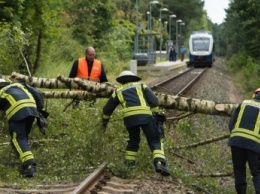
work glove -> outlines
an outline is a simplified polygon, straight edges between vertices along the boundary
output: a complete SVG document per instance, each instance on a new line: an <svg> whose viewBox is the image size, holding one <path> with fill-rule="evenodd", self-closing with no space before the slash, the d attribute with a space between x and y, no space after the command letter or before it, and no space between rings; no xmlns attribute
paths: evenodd
<svg viewBox="0 0 260 194"><path fill-rule="evenodd" d="M102 131L105 133L109 120L110 119L102 119L102 121L100 129Z"/></svg>
<svg viewBox="0 0 260 194"><path fill-rule="evenodd" d="M49 127L48 126L48 123L46 119L48 116L50 114L45 111L42 110L40 112L39 110L38 113L39 117L37 119L37 124L41 133L44 135L46 135L45 128ZM43 111L43 115L42 112Z"/></svg>
<svg viewBox="0 0 260 194"><path fill-rule="evenodd" d="M156 130L159 137L161 139L165 137L164 128L164 123L166 120L166 115L163 113L153 112L153 116L154 116L156 120L157 128Z"/></svg>
<svg viewBox="0 0 260 194"><path fill-rule="evenodd" d="M46 118L50 115L49 114L47 111L40 109L42 110L38 110L38 114L39 113L45 118Z"/></svg>
<svg viewBox="0 0 260 194"><path fill-rule="evenodd" d="M166 115L163 113L161 113L153 112L153 116L155 117L157 121L159 121L163 123L166 121Z"/></svg>

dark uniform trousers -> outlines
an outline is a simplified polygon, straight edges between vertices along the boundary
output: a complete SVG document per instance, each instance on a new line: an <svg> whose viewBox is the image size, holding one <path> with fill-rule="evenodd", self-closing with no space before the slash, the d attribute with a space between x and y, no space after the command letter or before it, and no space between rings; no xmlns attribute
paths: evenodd
<svg viewBox="0 0 260 194"><path fill-rule="evenodd" d="M253 183L256 191L255 192L256 194L260 194L260 184L258 184L260 181L260 154L249 150L248 149L244 149L239 147L231 146L231 150L233 162L234 174L236 180L235 185L236 190L238 194L246 194L246 189L247 185L246 178L246 162L248 161L249 168L253 177Z"/></svg>
<svg viewBox="0 0 260 194"><path fill-rule="evenodd" d="M12 145L18 154L22 162L24 167L29 166L27 165L35 164L35 160L33 155L28 144L28 136L32 127L35 117L31 116L30 116L18 121L9 121L9 127L11 138Z"/></svg>
<svg viewBox="0 0 260 194"><path fill-rule="evenodd" d="M166 161L163 154L162 156L160 153L163 152L163 151L161 147L161 143L158 135L156 129L157 127L155 118L151 116L151 117L146 124L138 125L130 127L127 127L127 130L129 134L129 138L128 143L126 150L127 151L137 152L139 148L139 146L141 139L140 134L140 130L142 129L147 140L150 150L153 152L154 156L154 163L161 162L165 165ZM158 150L159 152L159 154L153 151Z"/></svg>

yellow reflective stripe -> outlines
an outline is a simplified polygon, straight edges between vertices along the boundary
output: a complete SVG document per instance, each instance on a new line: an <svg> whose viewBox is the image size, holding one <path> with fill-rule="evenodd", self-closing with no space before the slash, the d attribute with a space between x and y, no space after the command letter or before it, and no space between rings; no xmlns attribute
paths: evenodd
<svg viewBox="0 0 260 194"><path fill-rule="evenodd" d="M151 109L150 108L147 104L144 97L143 89L141 84L137 83L129 83L118 88L117 91L117 96L123 108L123 116L125 117L140 114L145 114L152 115ZM126 102L124 98L123 91L126 89L130 88L131 87L135 88L137 95L138 98L140 102L140 106L138 106L126 107Z"/></svg>
<svg viewBox="0 0 260 194"><path fill-rule="evenodd" d="M242 117L244 113L245 107L246 106L242 105L241 106L237 119L237 121L234 128L239 128L239 127L241 120Z"/></svg>
<svg viewBox="0 0 260 194"><path fill-rule="evenodd" d="M112 98L115 98L116 97L116 93L113 93L112 96Z"/></svg>
<svg viewBox="0 0 260 194"><path fill-rule="evenodd" d="M125 112L139 110L149 111L151 113L150 107L144 106L134 106L132 107L128 107L123 110Z"/></svg>
<svg viewBox="0 0 260 194"><path fill-rule="evenodd" d="M137 154L137 152L131 151L126 151L125 154L125 159L128 160L136 160Z"/></svg>
<svg viewBox="0 0 260 194"><path fill-rule="evenodd" d="M3 93L1 96L1 98L6 98L11 105L11 106L16 103L16 102L12 95L11 95L7 93Z"/></svg>
<svg viewBox="0 0 260 194"><path fill-rule="evenodd" d="M165 159L164 152L161 150L154 150L153 153L153 159L157 158L161 158Z"/></svg>
<svg viewBox="0 0 260 194"><path fill-rule="evenodd" d="M123 115L124 117L140 114L145 114L152 115L152 113L149 107L144 107L136 106L134 107L130 107L123 109Z"/></svg>
<svg viewBox="0 0 260 194"><path fill-rule="evenodd" d="M260 128L259 129L260 125L260 121L259 123L260 119L260 115L258 111L258 115L256 123L254 129L255 133L259 134Z"/></svg>
<svg viewBox="0 0 260 194"><path fill-rule="evenodd" d="M260 103L253 100L245 100L241 103L243 104L247 104L257 106L259 109L260 107Z"/></svg>
<svg viewBox="0 0 260 194"><path fill-rule="evenodd" d="M161 147L161 149L164 155L164 146L163 139L160 139Z"/></svg>
<svg viewBox="0 0 260 194"><path fill-rule="evenodd" d="M143 95L143 92L142 87L136 87L137 94L139 98L141 106L147 106L146 103L145 99Z"/></svg>
<svg viewBox="0 0 260 194"><path fill-rule="evenodd" d="M34 157L31 151L27 151L23 153L22 154L20 157L20 158L23 163L29 160L34 159Z"/></svg>
<svg viewBox="0 0 260 194"><path fill-rule="evenodd" d="M160 110L159 111L159 106L155 107L152 107L151 110L153 112L159 112Z"/></svg>
<svg viewBox="0 0 260 194"><path fill-rule="evenodd" d="M36 104L30 100L28 99L24 100L21 100L17 101L17 104L10 107L6 112L6 118L9 119L16 113L21 109L27 107L32 107L36 108Z"/></svg>
<svg viewBox="0 0 260 194"><path fill-rule="evenodd" d="M231 133L230 137L238 136L253 140L254 141L260 143L260 138L259 134L256 134L256 132L248 130L249 129L237 128L235 129L233 129Z"/></svg>
<svg viewBox="0 0 260 194"><path fill-rule="evenodd" d="M118 92L117 94L118 98L121 103L124 108L126 104L126 103L123 96L122 92Z"/></svg>
<svg viewBox="0 0 260 194"><path fill-rule="evenodd" d="M21 148L18 143L17 140L17 135L15 131L12 136L12 141L14 146L19 154L19 156L21 156L23 152L22 152ZM20 158L21 160L21 157Z"/></svg>
<svg viewBox="0 0 260 194"><path fill-rule="evenodd" d="M136 111L127 112L123 114L123 117L133 116L134 115L143 114L152 115L151 111L138 110L134 110Z"/></svg>
<svg viewBox="0 0 260 194"><path fill-rule="evenodd" d="M20 159L23 163L29 160L34 159L34 157L31 151L29 151L23 152L17 140L17 134L18 133L14 132L12 137L12 141L14 146L19 154L19 157Z"/></svg>
<svg viewBox="0 0 260 194"><path fill-rule="evenodd" d="M239 114L238 115L237 121L234 128L237 129L239 129L240 122L245 110L245 108L247 105L256 106L260 109L260 103L256 102L252 100L245 100L241 105ZM260 111L259 111L256 122L254 128L254 132L252 133L259 134L260 130L260 122L259 124L260 118ZM247 131L249 131L248 129Z"/></svg>
<svg viewBox="0 0 260 194"><path fill-rule="evenodd" d="M18 83L14 83L16 84L12 84L5 87L1 90L1 98L6 98L9 103L10 103L10 107L6 110L6 115L4 116L8 119L9 119L17 112L21 109L25 107L32 107L36 108L35 100L34 99L32 95L29 91L24 88L24 86ZM13 96L7 93L5 93L6 90L10 88L11 87L17 87L21 89L26 93L29 98L30 99L25 99L16 101Z"/></svg>

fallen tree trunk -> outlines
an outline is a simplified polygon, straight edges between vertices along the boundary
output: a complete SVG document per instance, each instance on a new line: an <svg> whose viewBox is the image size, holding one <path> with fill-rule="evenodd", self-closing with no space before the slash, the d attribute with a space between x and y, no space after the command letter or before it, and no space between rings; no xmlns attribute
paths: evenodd
<svg viewBox="0 0 260 194"><path fill-rule="evenodd" d="M97 98L100 98L104 97L104 94L100 93L92 93L85 91L42 91L43 94L45 98L61 98L74 99L85 100Z"/></svg>
<svg viewBox="0 0 260 194"><path fill-rule="evenodd" d="M58 89L64 89L69 88L65 83L61 82L57 79L49 78L45 78L31 77L21 74L14 72L13 72L10 77L12 80L16 80L20 82L24 82L29 85L35 87L41 88ZM77 88L78 90L77 86L74 86L76 90Z"/></svg>
<svg viewBox="0 0 260 194"><path fill-rule="evenodd" d="M59 75L56 79L42 78L30 77L20 74L13 72L11 78L16 80L23 81L30 85L34 87L45 88L49 88L62 89L66 88L73 89L80 89L84 91L43 91L44 96L47 98L67 98L76 99L74 98L85 100L91 98L109 98L116 88L117 87L109 83L98 83L79 78L69 78ZM159 100L160 106L166 109L175 109L181 111L214 115L230 116L232 112L239 104L231 104L199 99L184 97L177 96L160 93L155 93Z"/></svg>
<svg viewBox="0 0 260 194"><path fill-rule="evenodd" d="M14 72L13 72L11 76L12 79L22 82L24 82L31 86L40 88L59 89L78 89L94 93L105 92L104 95L110 96L112 94L116 87L112 84L107 82L108 83L100 83L91 81L81 78L68 78L61 75L57 75L57 79L45 78L31 77L21 74Z"/></svg>
<svg viewBox="0 0 260 194"><path fill-rule="evenodd" d="M188 112L199 113L214 115L229 116L231 115L233 110L239 105L237 104L233 104L223 103L212 101L200 99L176 96L160 93L156 93L157 98L158 96L160 106L161 106L166 109L176 109L182 111Z"/></svg>
<svg viewBox="0 0 260 194"><path fill-rule="evenodd" d="M66 84L66 85L70 85L73 84L77 87L85 91L96 93L104 92L103 93L104 97L108 97L114 92L117 87L112 84L108 82L104 83L100 83L86 80L87 79L75 78L68 78L61 75L60 75L56 78L60 81Z"/></svg>
<svg viewBox="0 0 260 194"><path fill-rule="evenodd" d="M166 109L175 109L181 111L189 112L206 114L215 115L226 116L230 116L232 112L237 106L239 104L225 104L213 101L204 100L177 96L168 95L159 93L156 93L157 98L158 96L160 106ZM98 93L92 93L85 91L43 91L45 98L67 98L84 100L96 98L102 98L107 97L107 93L106 91Z"/></svg>

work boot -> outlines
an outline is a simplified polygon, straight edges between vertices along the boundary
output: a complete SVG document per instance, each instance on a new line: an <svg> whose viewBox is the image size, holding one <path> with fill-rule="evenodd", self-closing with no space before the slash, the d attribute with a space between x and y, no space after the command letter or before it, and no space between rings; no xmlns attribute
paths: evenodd
<svg viewBox="0 0 260 194"><path fill-rule="evenodd" d="M155 170L158 174L159 173L163 176L170 176L170 173L165 166L166 165L160 162L157 162L155 165Z"/></svg>
<svg viewBox="0 0 260 194"><path fill-rule="evenodd" d="M36 165L34 164L30 164L30 165L23 167L23 168L20 173L20 176L25 177L33 177L36 172Z"/></svg>

